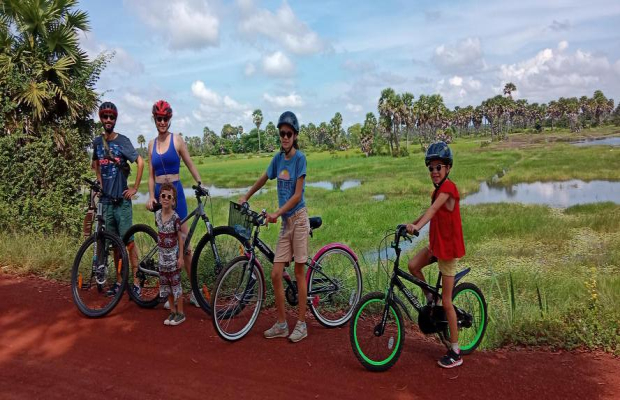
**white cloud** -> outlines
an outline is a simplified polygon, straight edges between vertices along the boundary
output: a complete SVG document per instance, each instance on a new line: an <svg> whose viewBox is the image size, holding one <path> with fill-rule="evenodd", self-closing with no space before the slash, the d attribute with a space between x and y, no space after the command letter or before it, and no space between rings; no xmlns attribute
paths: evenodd
<svg viewBox="0 0 620 400"><path fill-rule="evenodd" d="M482 83L478 80L470 76L468 77L453 76L453 77L447 80L443 79L439 80L435 89L435 91L442 95L446 104L450 106L453 105L467 105L475 103L471 100L481 96Z"/></svg>
<svg viewBox="0 0 620 400"><path fill-rule="evenodd" d="M229 123L236 125L247 125L251 118L251 106L240 103L228 95L223 96L206 86L203 81L198 80L192 83L191 88L192 93L199 101L198 107L192 111L192 115L195 120L201 123L207 123L213 128Z"/></svg>
<svg viewBox="0 0 620 400"><path fill-rule="evenodd" d="M450 45L442 44L435 49L432 61L441 72L446 72L473 71L482 69L484 67L483 54L479 38L467 38L457 43Z"/></svg>
<svg viewBox="0 0 620 400"><path fill-rule="evenodd" d="M304 105L304 102L300 95L299 96L294 92L287 96L272 96L266 93L263 95L263 99L270 104L281 108L284 107L300 107Z"/></svg>
<svg viewBox="0 0 620 400"><path fill-rule="evenodd" d="M152 111L152 102L143 98L139 96L128 92L123 97L125 103L139 110L146 111Z"/></svg>
<svg viewBox="0 0 620 400"><path fill-rule="evenodd" d="M349 103L346 105L346 109L349 111L356 113L362 112L363 108L362 106L358 104L353 104Z"/></svg>
<svg viewBox="0 0 620 400"><path fill-rule="evenodd" d="M245 68L244 72L245 76L252 76L256 72L256 68L254 64L252 63L248 63Z"/></svg>
<svg viewBox="0 0 620 400"><path fill-rule="evenodd" d="M147 2L124 2L136 11L138 16L167 41L169 48L173 50L200 49L211 46L217 46L219 41L219 19L213 12L206 1L194 0L177 0L172 2L167 0L151 0Z"/></svg>
<svg viewBox="0 0 620 400"><path fill-rule="evenodd" d="M215 92L205 86L204 82L199 80L192 83L191 88L192 94L196 97L200 99L204 104L208 104L214 106L219 105L221 101L220 96Z"/></svg>
<svg viewBox="0 0 620 400"><path fill-rule="evenodd" d="M453 86L462 86L463 80L462 78L458 76L455 76L449 79L449 83Z"/></svg>
<svg viewBox="0 0 620 400"><path fill-rule="evenodd" d="M98 41L93 33L86 33L82 31L78 31L78 39L81 47L87 54L90 59L94 59L100 54L104 52L113 55L112 59L108 67L105 71L125 76L129 76L144 73L144 66L141 62L137 60L121 47L115 46L110 46L104 43Z"/></svg>
<svg viewBox="0 0 620 400"><path fill-rule="evenodd" d="M241 12L242 19L239 25L239 30L249 38L254 39L257 33L283 46L289 51L295 54L302 55L316 54L325 50L330 47L313 31L303 22L297 18L293 11L285 0L281 6L275 13L265 9L258 9L252 1L246 0L238 1L238 5Z"/></svg>
<svg viewBox="0 0 620 400"><path fill-rule="evenodd" d="M291 61L284 53L278 51L270 55L265 56L262 61L263 70L267 75L275 77L289 77L293 75L295 70L295 66Z"/></svg>

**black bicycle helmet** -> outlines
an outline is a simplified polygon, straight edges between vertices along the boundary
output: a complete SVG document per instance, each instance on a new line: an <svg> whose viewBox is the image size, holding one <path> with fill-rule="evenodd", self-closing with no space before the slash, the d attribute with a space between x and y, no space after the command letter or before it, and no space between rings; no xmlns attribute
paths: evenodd
<svg viewBox="0 0 620 400"><path fill-rule="evenodd" d="M111 114L115 116L116 118L118 115L118 111L116 106L111 102L105 102L100 105L98 113L99 117L100 117L105 114Z"/></svg>
<svg viewBox="0 0 620 400"><path fill-rule="evenodd" d="M428 166L432 160L440 160L447 165L452 166L453 164L453 158L452 153L448 145L444 141L440 141L430 145L426 152L425 161L426 166Z"/></svg>
<svg viewBox="0 0 620 400"><path fill-rule="evenodd" d="M296 116L293 112L289 111L286 111L280 115L277 126L278 129L283 124L288 124L294 129L295 133L299 133L299 125L298 120Z"/></svg>

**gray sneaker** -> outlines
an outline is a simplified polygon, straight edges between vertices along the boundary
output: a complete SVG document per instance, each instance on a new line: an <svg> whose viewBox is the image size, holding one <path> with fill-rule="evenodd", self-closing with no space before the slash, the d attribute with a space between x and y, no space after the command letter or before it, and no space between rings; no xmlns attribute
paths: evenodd
<svg viewBox="0 0 620 400"><path fill-rule="evenodd" d="M173 321L176 315L177 314L173 312L171 313L170 313L168 317L164 320L164 325L168 326L169 324L170 326L171 321Z"/></svg>
<svg viewBox="0 0 620 400"><path fill-rule="evenodd" d="M274 338L287 337L289 334L288 326L285 322L281 324L280 323L276 321L276 323L269 329L265 331L264 332L264 337L268 339Z"/></svg>
<svg viewBox="0 0 620 400"><path fill-rule="evenodd" d="M190 303L195 306L195 307L200 308L200 306L195 297L193 291L190 296Z"/></svg>
<svg viewBox="0 0 620 400"><path fill-rule="evenodd" d="M288 338L291 342L298 342L307 337L307 328L306 323L301 321L297 321L297 322L294 329L292 333Z"/></svg>
<svg viewBox="0 0 620 400"><path fill-rule="evenodd" d="M173 320L172 319L169 323L170 326L175 326L179 325L185 321L185 315L182 313L176 313L176 314Z"/></svg>

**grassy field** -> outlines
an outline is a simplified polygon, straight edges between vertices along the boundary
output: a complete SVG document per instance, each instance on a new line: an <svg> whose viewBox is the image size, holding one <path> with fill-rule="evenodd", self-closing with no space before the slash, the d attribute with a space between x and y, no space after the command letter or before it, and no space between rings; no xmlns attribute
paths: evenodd
<svg viewBox="0 0 620 400"><path fill-rule="evenodd" d="M483 345L488 348L510 345L540 345L561 348L588 347L620 354L620 204L605 203L556 209L543 206L511 204L487 204L461 207L467 253L461 265L472 267L472 273L466 278L482 287L489 304L490 324ZM311 253L330 241L345 242L359 254L366 254L376 248L385 231L417 217L429 204L432 187L419 146L410 146L410 156L404 158L374 157L366 158L357 151L308 154L308 182L328 181L338 183L352 179L361 180L360 186L342 192L306 187L306 201L310 215L320 215L325 223L310 241ZM477 190L481 182L505 171L498 183L506 185L521 182L570 180L569 179L620 181L620 148L607 146L579 147L566 143L576 137L560 130L543 134L514 134L505 142L485 145L486 138L460 138L452 145L455 161L451 178L457 185L463 197ZM51 278L66 280L79 240L66 237L40 237L8 235L0 243L0 264L5 272L31 272ZM194 158L205 183L230 188L249 187L267 167L272 155ZM374 264L364 263L364 291L382 290L385 280ZM227 224L228 199L215 198L206 208L215 225ZM274 182L268 182L267 193L255 196L251 202L253 209L275 210L277 203ZM612 128L583 131L583 137L620 136L620 130ZM134 222L152 223L152 215L137 204L134 208ZM261 236L269 243L275 243L278 229L274 226ZM187 169L182 169L182 182L188 185L191 181ZM385 201L372 200L374 195L385 195ZM431 267L427 273L432 277L437 267ZM195 200L190 199L188 207L195 207ZM413 255L414 248L405 257Z"/></svg>

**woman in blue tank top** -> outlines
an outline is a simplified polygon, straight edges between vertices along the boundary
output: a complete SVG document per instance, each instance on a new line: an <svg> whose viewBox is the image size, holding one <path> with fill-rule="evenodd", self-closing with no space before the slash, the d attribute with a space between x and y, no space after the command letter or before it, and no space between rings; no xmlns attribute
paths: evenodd
<svg viewBox="0 0 620 400"><path fill-rule="evenodd" d="M162 99L153 104L152 113L159 136L148 143L148 153L150 157L149 168L149 199L146 206L150 211L159 198L160 187L164 183L169 182L175 186L178 198L174 209L181 219L185 218L188 213L186 201L179 175L181 158L196 182L201 186L201 179L198 171L192 161L185 143L179 135L172 134L169 130L173 113L170 104ZM192 255L190 247L186 245L184 257L184 268L189 277ZM181 228L182 237L186 237L188 232L188 224L184 223ZM199 306L192 294L190 300L194 305Z"/></svg>

